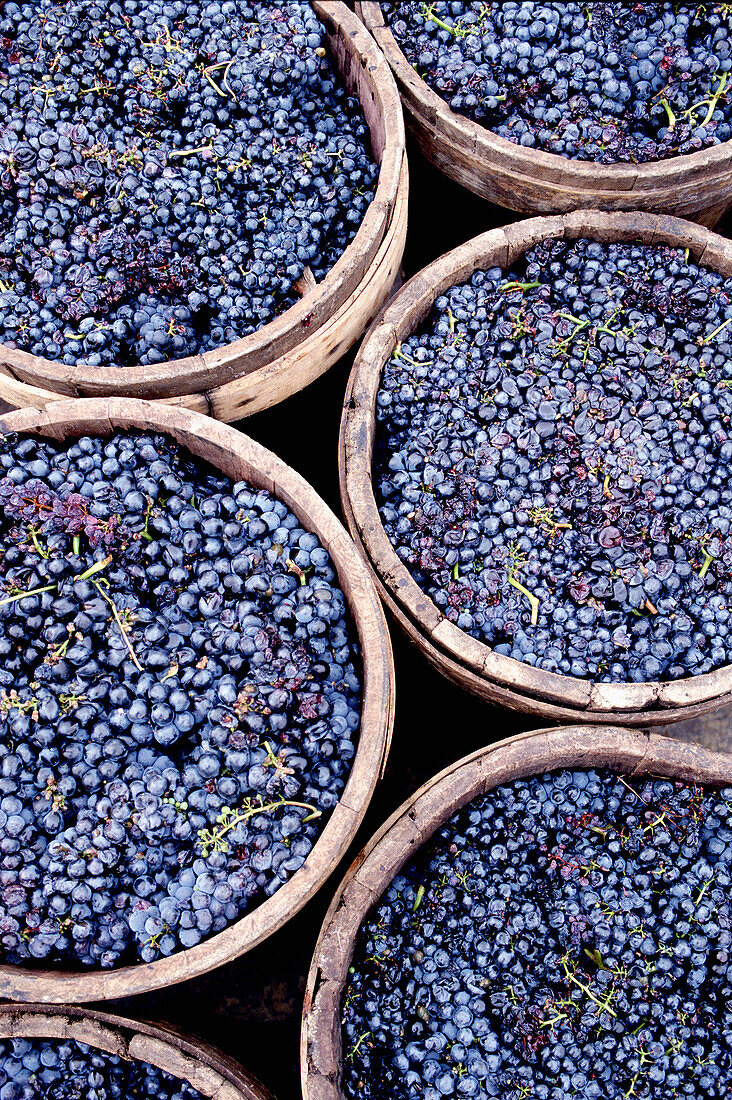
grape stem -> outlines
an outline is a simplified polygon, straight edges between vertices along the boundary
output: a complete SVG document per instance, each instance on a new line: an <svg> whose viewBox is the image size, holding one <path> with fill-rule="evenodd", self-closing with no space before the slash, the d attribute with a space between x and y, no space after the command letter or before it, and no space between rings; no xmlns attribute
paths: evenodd
<svg viewBox="0 0 732 1100"><path fill-rule="evenodd" d="M57 585L53 583L52 585L41 587L26 591L21 592L15 595L0 600L0 607L6 605L13 603L22 599L56 589Z"/></svg>
<svg viewBox="0 0 732 1100"><path fill-rule="evenodd" d="M104 591L100 582L95 580L91 582L97 589L99 593L111 607L113 615L133 662L139 671L144 671L143 667L140 663L133 647L127 635L127 628L120 618L118 610L113 600ZM102 562L97 564L101 566Z"/></svg>
<svg viewBox="0 0 732 1100"><path fill-rule="evenodd" d="M509 583L528 599L531 607L531 625L536 626L538 622L539 607L540 607L539 599L531 593L514 577L509 574L508 579Z"/></svg>

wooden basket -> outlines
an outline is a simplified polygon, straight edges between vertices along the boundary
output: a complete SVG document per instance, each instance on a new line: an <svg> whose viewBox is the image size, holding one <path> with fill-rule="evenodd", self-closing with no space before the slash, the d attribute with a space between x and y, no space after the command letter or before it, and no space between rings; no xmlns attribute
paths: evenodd
<svg viewBox="0 0 732 1100"><path fill-rule="evenodd" d="M378 0L360 0L354 7L383 52L395 76L405 108L408 127L424 157L446 175L479 196L508 209L530 214L564 212L579 208L665 212L714 226L732 203L732 140L691 154L652 163L599 165L517 145L457 113L420 78L407 60L386 23Z"/></svg>
<svg viewBox="0 0 732 1100"><path fill-rule="evenodd" d="M671 682L597 683L542 670L497 653L451 623L421 589L397 555L381 523L372 483L376 400L383 368L397 346L425 320L438 296L448 288L468 280L476 269L511 266L526 250L547 237L575 240L586 236L599 241L642 241L647 244L666 243L688 249L694 259L727 276L732 275L732 243L697 224L662 215L578 211L565 215L530 219L488 232L446 254L412 278L390 302L362 344L350 378L342 420L339 456L342 504L348 525L376 580L382 598L405 633L445 676L488 701L556 721L614 722L644 727L694 718L732 700L732 665L716 671Z"/></svg>
<svg viewBox="0 0 732 1100"><path fill-rule="evenodd" d="M732 755L711 753L699 746L623 728L575 726L562 729L546 729L520 735L479 751L451 766L423 786L394 813L354 861L330 906L317 943L306 990L301 1037L301 1075L304 1100L344 1100L341 1084L341 1003L359 929L366 916L402 867L414 858L417 851L457 810L500 784L561 768L607 768L629 775L652 775L716 785L732 784Z"/></svg>
<svg viewBox="0 0 732 1100"><path fill-rule="evenodd" d="M40 1004L14 1006L0 1004L0 1039L56 1039L60 1041L72 1040L106 1052L128 1061L143 1061L187 1082L205 1097L217 1100L273 1100L271 1094L249 1073L231 1059L202 1041L184 1036L168 1025L140 1022L97 1011L92 1011L72 1006L47 1006Z"/></svg>
<svg viewBox="0 0 732 1100"><path fill-rule="evenodd" d="M258 331L219 349L159 364L130 367L69 366L0 345L0 399L15 407L40 406L64 396L126 396L171 402L231 422L267 408L305 387L337 362L362 333L385 300L398 274L406 236L408 179L401 103L391 72L363 25L341 0L312 0L312 7L325 26L332 57L348 90L359 99L370 131L373 155L380 165L377 189L356 236L321 283L309 285L300 301Z"/></svg>
<svg viewBox="0 0 732 1100"><path fill-rule="evenodd" d="M47 436L58 440L86 435L108 436L114 430L134 428L164 433L235 480L245 480L272 493L293 511L305 528L315 533L331 556L360 642L363 689L359 738L351 772L342 795L303 866L279 890L227 928L194 947L150 963L139 963L115 969L71 972L0 965L0 998L49 1003L91 1002L124 997L178 983L219 967L256 946L285 924L320 889L350 845L366 811L388 754L393 721L394 691L391 646L381 607L366 569L340 522L308 483L273 454L236 430L190 411L134 400L114 398L56 402L43 411L27 409L0 416L0 433L16 432Z"/></svg>

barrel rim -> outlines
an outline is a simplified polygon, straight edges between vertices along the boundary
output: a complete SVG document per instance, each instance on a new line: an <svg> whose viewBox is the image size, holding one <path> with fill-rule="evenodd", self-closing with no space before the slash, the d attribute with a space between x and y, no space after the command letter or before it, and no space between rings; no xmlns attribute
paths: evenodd
<svg viewBox="0 0 732 1100"><path fill-rule="evenodd" d="M110 1000L168 986L201 975L251 950L292 918L324 884L351 843L367 809L390 748L394 706L394 673L390 637L380 602L362 559L338 518L304 478L267 449L234 428L188 410L129 398L62 400L40 410L31 408L0 415L0 433L39 434L59 439L87 434L107 436L115 429L137 428L172 435L186 448L236 480L245 479L282 500L320 540L330 554L358 636L362 679L361 722L355 756L344 790L304 864L281 888L227 927L194 947L150 963L139 962L108 970L70 971L32 969L12 964L0 964L0 996L13 1001L60 1003Z"/></svg>
<svg viewBox="0 0 732 1100"><path fill-rule="evenodd" d="M399 871L451 816L468 803L500 784L566 767L606 768L631 776L649 775L701 782L717 787L732 783L732 755L713 752L695 744L622 727L574 725L561 728L552 727L520 734L478 750L450 765L420 787L381 826L357 856L339 886L323 922L308 975L301 1025L301 1083L304 1100L345 1100L340 1081L342 1061L340 1007L358 932L363 920Z"/></svg>
<svg viewBox="0 0 732 1100"><path fill-rule="evenodd" d="M361 103L371 135L374 155L380 166L375 194L354 237L322 281L309 288L301 299L261 329L222 347L158 364L96 367L68 366L0 343L0 368L19 381L32 384L44 383L59 393L60 400L67 396L113 396L122 392L138 398L170 398L227 384L241 375L265 369L273 359L293 352L341 307L360 282L379 249L391 222L400 186L405 149L404 123L400 97L391 71L369 32L342 0L310 0L314 11L325 25L326 34L342 78ZM359 93L358 78L370 86L370 104Z"/></svg>
<svg viewBox="0 0 732 1100"><path fill-rule="evenodd" d="M382 50L395 76L407 109L428 143L432 135L469 156L489 174L483 184L487 192L491 188L490 172L498 170L529 187L542 188L575 197L571 206L611 204L625 200L629 206L664 187L672 197L679 183L698 184L710 191L710 202L699 206L699 211L719 204L719 197L709 187L710 178L724 184L726 198L732 198L732 139L694 152L672 156L658 161L601 165L515 144L477 122L453 111L449 104L421 78L410 64L385 20L379 0L356 0L355 10ZM459 168L453 166L454 178L462 182ZM527 206L516 200L515 210L526 210ZM471 190L481 191L465 182Z"/></svg>
<svg viewBox="0 0 732 1100"><path fill-rule="evenodd" d="M446 253L413 276L382 311L362 343L352 369L341 422L339 461L342 506L348 527L382 590L396 607L401 624L421 648L429 647L439 666L448 660L465 669L465 685L475 692L476 681L504 688L508 704L527 710L527 699L535 703L534 713L551 713L561 720L605 721L620 712L625 722L649 724L649 714L656 725L685 718L694 706L717 706L732 690L732 663L712 672L673 681L603 683L546 671L500 654L449 622L428 595L421 590L387 538L376 503L372 473L376 398L383 368L402 339L418 328L443 290L467 280L476 269L496 266L507 268L529 247L549 237L572 240L584 237L602 241L639 240L648 245L663 243L688 249L697 261L732 276L732 242L699 225L667 215L581 210L569 214L533 217L487 232ZM565 713L544 710L544 704L559 704Z"/></svg>
<svg viewBox="0 0 732 1100"><path fill-rule="evenodd" d="M167 1023L140 1021L97 1010L91 1010L72 1005L47 1005L36 1003L18 1005L0 1004L0 1039L71 1039L117 1055L128 1061L146 1061L199 1088L203 1084L203 1095L215 1100L223 1085L228 1087L227 1095L242 1100L273 1100L272 1095L252 1074L234 1060L203 1040L187 1035ZM191 1063L205 1066L207 1080L196 1086L189 1076ZM160 1058L161 1048L169 1058ZM178 1067L180 1072L171 1067L171 1060Z"/></svg>

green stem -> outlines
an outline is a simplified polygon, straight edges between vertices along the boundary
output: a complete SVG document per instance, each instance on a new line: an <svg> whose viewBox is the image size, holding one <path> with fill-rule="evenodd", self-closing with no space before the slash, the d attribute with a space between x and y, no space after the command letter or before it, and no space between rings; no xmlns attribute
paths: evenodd
<svg viewBox="0 0 732 1100"><path fill-rule="evenodd" d="M432 365L435 360L427 360L421 363L417 361L405 353L402 349L401 343L398 343L393 357L402 360L415 367Z"/></svg>
<svg viewBox="0 0 732 1100"><path fill-rule="evenodd" d="M620 307L618 307L602 325L598 327L597 332L600 333L604 333L613 336L617 335L617 330L614 330L609 327L620 312Z"/></svg>
<svg viewBox="0 0 732 1100"><path fill-rule="evenodd" d="M714 880L714 873L711 878L705 882L700 890L695 902L695 905L698 905L701 901L708 888Z"/></svg>
<svg viewBox="0 0 732 1100"><path fill-rule="evenodd" d="M13 603L22 599L56 589L57 585L53 583L52 585L41 587L23 592L0 600L0 607L6 605Z"/></svg>
<svg viewBox="0 0 732 1100"><path fill-rule="evenodd" d="M423 12L423 14L426 20L431 20L442 29L455 36L457 32L455 28L450 26L438 17L433 14L432 10L426 8L425 5Z"/></svg>
<svg viewBox="0 0 732 1100"><path fill-rule="evenodd" d="M553 1026L562 1020L567 1019L567 1014L559 1014L550 1020L542 1021L538 1026L543 1027Z"/></svg>
<svg viewBox="0 0 732 1100"><path fill-rule="evenodd" d="M203 75L219 96L223 98L227 98L227 94L218 86L211 76L209 72L222 68L226 63L219 63L218 65L214 65L203 69Z"/></svg>
<svg viewBox="0 0 732 1100"><path fill-rule="evenodd" d="M127 631L120 617L116 606L112 599L105 593L99 581L91 581L97 589L100 595L107 601L111 608L114 617L129 653L132 660L139 671L145 671L139 661L132 645L127 635Z"/></svg>
<svg viewBox="0 0 732 1100"><path fill-rule="evenodd" d="M33 543L36 550L43 560L48 560L50 555L43 549L37 537L37 533L33 527L30 527L30 532Z"/></svg>
<svg viewBox="0 0 732 1100"><path fill-rule="evenodd" d="M369 1030L361 1034L351 1050L347 1055L347 1060L351 1060L354 1058L363 1042L372 1034Z"/></svg>
<svg viewBox="0 0 732 1100"><path fill-rule="evenodd" d="M94 564L81 574L75 577L75 581L82 581L87 579L106 568L112 561L112 555L108 555L105 559Z"/></svg>
<svg viewBox="0 0 732 1100"><path fill-rule="evenodd" d="M716 559L706 551L705 552L705 559L700 571L698 575L701 579L705 577L710 567L711 563Z"/></svg>
<svg viewBox="0 0 732 1100"><path fill-rule="evenodd" d="M205 152L212 152L212 145L199 146L199 147L170 152L168 155L170 159L190 156Z"/></svg>
<svg viewBox="0 0 732 1100"><path fill-rule="evenodd" d="M531 625L534 626L538 624L538 616L540 604L538 598L532 594L517 580L509 574L508 579L509 583L528 599L531 607Z"/></svg>
<svg viewBox="0 0 732 1100"><path fill-rule="evenodd" d="M676 124L677 119L668 101L664 96L659 101L666 111L668 119L668 129L673 130Z"/></svg>
<svg viewBox="0 0 732 1100"><path fill-rule="evenodd" d="M240 824L261 813L270 812L284 806L290 806L304 809L309 811L302 823L310 821L322 816L322 812L310 804L291 800L281 799L277 801L258 806L249 806L233 812L229 807L222 807L219 823L212 830L202 829L197 832L204 858L210 849L219 850L228 850L228 846L222 849L221 843L226 834Z"/></svg>
<svg viewBox="0 0 732 1100"><path fill-rule="evenodd" d="M716 108L718 101L725 89L728 78L728 73L724 72L721 77L719 86L711 98L709 102L707 113L701 125L706 126L712 118L714 112Z"/></svg>
<svg viewBox="0 0 732 1100"><path fill-rule="evenodd" d="M576 985L603 1011L605 1011L617 1019L617 1014L610 1006L607 1002L601 1002L592 992L588 986L578 980L575 976L570 973L565 962L563 965L567 979Z"/></svg>
<svg viewBox="0 0 732 1100"><path fill-rule="evenodd" d="M74 556L80 556L80 535L75 535L72 539L72 552Z"/></svg>
<svg viewBox="0 0 732 1100"><path fill-rule="evenodd" d="M564 312L560 312L559 317L566 320L572 321L574 324L583 328L588 327L590 322L588 320L579 318L577 316Z"/></svg>
<svg viewBox="0 0 732 1100"><path fill-rule="evenodd" d="M700 341L700 345L704 346L711 342L713 338L729 326L732 322L732 317L729 318Z"/></svg>
<svg viewBox="0 0 732 1100"><path fill-rule="evenodd" d="M536 280L531 282L519 282L515 280L512 280L499 287L500 292L508 292L516 290L526 291L527 290L540 287L542 284L540 280Z"/></svg>

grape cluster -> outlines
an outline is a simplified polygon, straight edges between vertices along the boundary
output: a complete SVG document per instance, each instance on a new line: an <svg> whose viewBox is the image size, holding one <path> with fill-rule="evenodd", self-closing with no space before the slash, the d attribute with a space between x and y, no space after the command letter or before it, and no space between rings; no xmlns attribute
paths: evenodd
<svg viewBox="0 0 732 1100"><path fill-rule="evenodd" d="M277 6L240 0L72 0L5 2L0 13L0 341L66 365L151 364L210 350L256 331L295 302L305 269L322 280L354 236L373 197L378 169L368 149L368 132L359 103L347 94L327 53L324 29L305 0L285 0Z"/></svg>
<svg viewBox="0 0 732 1100"><path fill-rule="evenodd" d="M732 1095L732 1007L731 934L732 789L717 791L656 778L627 780L604 772L563 771L502 785L458 812L393 882L360 929L343 1003L344 1092L353 1100L389 1100L499 1097L504 1100L722 1100Z"/></svg>
<svg viewBox="0 0 732 1100"><path fill-rule="evenodd" d="M201 1100L201 1094L189 1084L149 1064L138 1061L124 1061L118 1056L75 1041L13 1039L0 1041L0 1092L5 1100L73 1100L81 1096L92 1100L159 1100Z"/></svg>
<svg viewBox="0 0 732 1100"><path fill-rule="evenodd" d="M110 967L126 961L149 961L195 945L276 891L302 866L343 789L352 762L360 717L360 686L355 637L330 556L281 501L245 482L233 483L162 435L120 431L106 440L86 437L61 444L32 437L5 437L0 447L0 956L8 962Z"/></svg>
<svg viewBox="0 0 732 1100"><path fill-rule="evenodd" d="M732 662L732 479L732 328L732 281L696 264L681 250L665 246L548 240L528 251L513 271L476 271L470 282L441 294L421 331L403 342L385 368L377 401L378 430L374 477L381 518L398 555L448 619L500 653L553 672L604 681L657 681L704 673Z"/></svg>
<svg viewBox="0 0 732 1100"><path fill-rule="evenodd" d="M730 5L725 3L641 2L632 4L561 2L546 0L486 4L478 0L420 3L401 0L381 7L405 56L427 83L459 113L476 121L515 144L602 164L655 161L717 144L732 138Z"/></svg>

